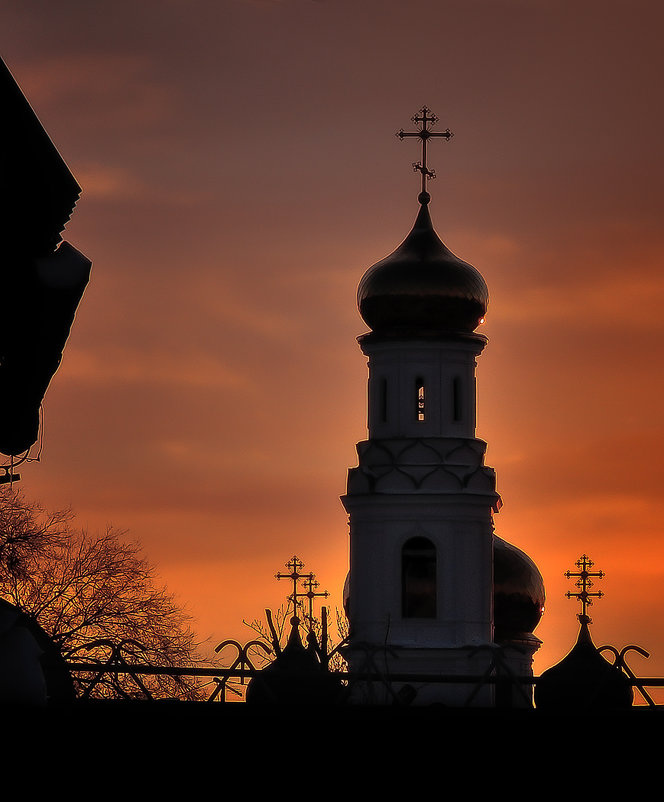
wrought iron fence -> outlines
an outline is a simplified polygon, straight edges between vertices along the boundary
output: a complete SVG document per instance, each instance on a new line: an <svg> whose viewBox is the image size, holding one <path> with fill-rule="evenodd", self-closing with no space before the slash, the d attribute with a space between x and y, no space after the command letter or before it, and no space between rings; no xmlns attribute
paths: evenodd
<svg viewBox="0 0 664 802"><path fill-rule="evenodd" d="M184 667L143 665L131 663L132 652L124 641L117 644L106 641L97 641L90 647L104 645L107 650L106 657L85 662L68 662L68 669L77 679L80 698L89 699L100 685L114 689L117 697L152 700L158 698L166 698L161 688L157 697L143 678L165 676L180 680L188 678L199 680L199 701L225 703L231 700L242 700L249 680L260 676L263 669L275 656L274 650L262 640L255 639L243 645L230 639L219 644L215 650L218 654L230 645L235 651L234 657L228 666L197 665ZM463 684L471 687L468 698L469 703L484 686L496 686L496 704L508 707L530 704L533 688L541 678L516 676L511 672L495 650L490 650L492 655L484 675L457 675L387 674L377 669L375 662L371 661L371 669L361 673L321 669L322 673L337 678L347 692L357 683L383 687L396 703L400 697L393 687L406 683L422 684ZM611 646L600 647L599 652L610 652L613 657L613 665L621 671L642 700L642 706L659 707L646 688L664 688L664 678L656 677L638 678L627 663L627 653L634 651L644 657L650 656L643 648L631 645L619 651ZM260 666L255 665L257 654L265 664Z"/></svg>
<svg viewBox="0 0 664 802"><path fill-rule="evenodd" d="M68 668L75 674L87 673L93 678L86 685L82 698L89 698L101 676L129 676L134 681L137 694L120 693L132 698L155 699L154 695L142 681L142 677L165 675L182 678L189 677L201 680L201 684L209 687L204 703L228 703L233 697L239 701L243 695L233 683L245 687L250 679L260 676L261 670L235 667L161 667L133 664L102 665L93 663L71 663ZM352 674L344 672L329 672L349 688L355 683L439 683L472 685L479 688L487 684L507 688L535 686L539 677L519 677L463 675L429 675L393 674L388 677L378 674ZM638 691L645 705L659 708L647 689L664 687L664 677L633 677L630 681L634 690Z"/></svg>

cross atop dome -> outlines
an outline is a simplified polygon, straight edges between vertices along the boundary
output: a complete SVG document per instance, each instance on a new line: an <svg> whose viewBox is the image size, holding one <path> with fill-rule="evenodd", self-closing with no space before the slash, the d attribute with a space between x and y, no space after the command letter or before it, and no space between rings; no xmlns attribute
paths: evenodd
<svg viewBox="0 0 664 802"><path fill-rule="evenodd" d="M567 579L578 577L575 584L581 590L577 592L569 591L565 594L567 598L576 598L581 602L582 608L582 613L578 615L579 619L582 623L589 623L591 620L587 614L587 609L592 604L592 597L600 598L604 595L602 591L591 592L589 589L594 585L590 577L603 578L605 575L603 571L598 571L594 572L590 571L594 564L584 553L580 559L576 561L576 565L580 570L577 572L567 571L564 575Z"/></svg>
<svg viewBox="0 0 664 802"><path fill-rule="evenodd" d="M421 173L421 190L418 200L423 205L429 202L430 196L427 190L427 180L436 178L435 171L427 166L427 141L433 137L441 137L448 140L454 135L448 128L443 132L433 132L431 129L439 119L428 107L423 106L418 113L411 118L414 123L420 126L416 132L405 132L402 127L395 135L401 140L408 137L417 137L421 140L422 156L420 161L412 163L414 171Z"/></svg>
<svg viewBox="0 0 664 802"><path fill-rule="evenodd" d="M306 599L308 602L308 612L304 611L310 625L314 622L313 607L313 602L316 597L329 597L329 591L316 591L315 589L319 586L314 573L302 573L305 564L294 555L285 566L289 569L289 573L285 574L280 572L274 575L277 580L286 579L290 580L293 584L293 592L288 596L288 600L293 602L293 607L294 615L297 616L298 611L298 607L303 607L303 602L299 599ZM303 591L298 590L298 585L301 581L305 588Z"/></svg>

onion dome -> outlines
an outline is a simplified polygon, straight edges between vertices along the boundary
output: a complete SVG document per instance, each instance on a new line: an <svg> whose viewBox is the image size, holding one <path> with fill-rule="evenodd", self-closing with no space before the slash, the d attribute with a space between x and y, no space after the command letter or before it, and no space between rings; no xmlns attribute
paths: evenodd
<svg viewBox="0 0 664 802"><path fill-rule="evenodd" d="M358 287L358 305L362 318L373 331L380 334L434 335L455 332L472 333L486 313L488 301L488 291L484 279L474 267L455 256L443 243L434 230L428 208L429 194L423 191L420 195L421 207L412 230L403 242L393 253L374 265L364 275Z"/></svg>
<svg viewBox="0 0 664 802"><path fill-rule="evenodd" d="M57 645L46 633L36 620L5 600L0 598L0 703L36 703L72 701L75 696L73 682L67 665Z"/></svg>
<svg viewBox="0 0 664 802"><path fill-rule="evenodd" d="M544 609L545 591L542 575L533 560L524 552L515 546L496 536L494 540L494 624L496 641L511 640L533 632L540 620Z"/></svg>
<svg viewBox="0 0 664 802"><path fill-rule="evenodd" d="M246 699L247 704L266 705L284 705L335 704L339 700L342 690L341 682L322 665L310 637L308 648L303 645L299 633L299 620L295 615L291 620L291 630L287 644L277 655L275 660L250 681L247 688Z"/></svg>
<svg viewBox="0 0 664 802"><path fill-rule="evenodd" d="M581 626L576 644L564 659L542 674L535 688L535 704L538 709L558 711L577 711L583 709L599 710L628 708L632 705L633 692L630 680L622 671L604 658L593 644L588 625L590 619L586 616L580 615Z"/></svg>

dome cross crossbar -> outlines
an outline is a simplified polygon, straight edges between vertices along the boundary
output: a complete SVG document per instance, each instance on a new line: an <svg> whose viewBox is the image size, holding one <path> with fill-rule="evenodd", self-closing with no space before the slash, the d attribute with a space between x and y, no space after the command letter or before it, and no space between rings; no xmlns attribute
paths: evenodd
<svg viewBox="0 0 664 802"><path fill-rule="evenodd" d="M590 589L593 585L591 577L600 578L604 578L605 574L602 570L594 572L590 571L594 564L584 553L580 559L576 561L576 565L580 570L577 572L567 571L564 575L567 579L574 578L578 578L575 584L581 590L577 592L569 591L565 594L567 598L576 598L581 602L582 608L582 612L577 616L582 623L590 623L591 620L587 613L588 607L592 605L592 598L602 598L604 595L602 591L591 592Z"/></svg>
<svg viewBox="0 0 664 802"><path fill-rule="evenodd" d="M427 166L427 141L433 137L442 137L449 141L453 134L448 128L441 132L433 132L429 126L433 127L439 119L428 107L423 106L418 113L411 118L414 123L421 126L416 132L405 132L402 128L395 134L402 142L404 138L415 137L419 138L421 142L421 161L412 163L413 171L421 173L421 190L419 198L420 203L424 204L429 201L429 194L427 190L427 181L436 177L435 171Z"/></svg>

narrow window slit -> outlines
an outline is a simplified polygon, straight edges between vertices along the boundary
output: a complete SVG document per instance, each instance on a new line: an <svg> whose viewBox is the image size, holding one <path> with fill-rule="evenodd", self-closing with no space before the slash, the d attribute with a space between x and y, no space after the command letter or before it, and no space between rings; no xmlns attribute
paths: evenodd
<svg viewBox="0 0 664 802"><path fill-rule="evenodd" d="M380 395L379 399L380 403L380 416L381 422L386 423L388 419L387 385L387 381L384 377L380 381Z"/></svg>
<svg viewBox="0 0 664 802"><path fill-rule="evenodd" d="M417 421L425 421L425 393L424 380L418 377L416 380L416 417Z"/></svg>
<svg viewBox="0 0 664 802"><path fill-rule="evenodd" d="M461 382L458 376L453 379L453 417L454 421L462 421L462 409L463 411L461 396Z"/></svg>

